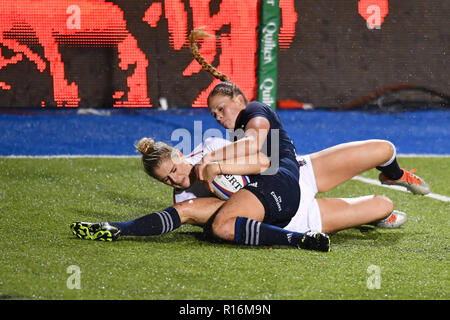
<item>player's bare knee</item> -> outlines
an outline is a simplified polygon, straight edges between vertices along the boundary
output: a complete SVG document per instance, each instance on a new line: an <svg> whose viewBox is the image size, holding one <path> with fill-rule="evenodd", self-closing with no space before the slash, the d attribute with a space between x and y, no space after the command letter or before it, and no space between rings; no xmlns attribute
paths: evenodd
<svg viewBox="0 0 450 320"><path fill-rule="evenodd" d="M221 217L219 213L214 220L212 224L212 229L213 235L221 239L226 240L230 240L230 241L234 239L234 230L235 218L233 219Z"/></svg>
<svg viewBox="0 0 450 320"><path fill-rule="evenodd" d="M377 202L377 206L381 207L380 208L380 212L382 213L383 217L385 217L392 213L392 212L394 209L394 204L392 201L392 200L385 196L379 195L374 195L374 198Z"/></svg>
<svg viewBox="0 0 450 320"><path fill-rule="evenodd" d="M184 202L180 202L173 204L173 206L177 211L181 216L185 211L187 206L187 204L186 206L187 201L182 201Z"/></svg>
<svg viewBox="0 0 450 320"><path fill-rule="evenodd" d="M395 147L391 142L387 140L377 139L371 139L373 140L368 140L371 145L372 150L374 150L382 163L384 163L390 160L393 156L396 151Z"/></svg>
<svg viewBox="0 0 450 320"><path fill-rule="evenodd" d="M390 141L386 140L378 140L380 141L379 146L380 152L384 157L385 162L390 160L393 156L396 151L395 146Z"/></svg>
<svg viewBox="0 0 450 320"><path fill-rule="evenodd" d="M190 212L191 212L190 207L189 201L182 201L184 202L175 203L173 206L177 211L179 215L182 224L183 223L190 223L192 219Z"/></svg>

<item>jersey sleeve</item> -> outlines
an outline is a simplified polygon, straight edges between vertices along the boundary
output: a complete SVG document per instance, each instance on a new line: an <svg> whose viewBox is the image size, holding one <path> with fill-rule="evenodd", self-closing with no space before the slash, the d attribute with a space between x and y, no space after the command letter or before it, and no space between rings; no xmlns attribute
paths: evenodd
<svg viewBox="0 0 450 320"><path fill-rule="evenodd" d="M259 102L253 101L255 102L250 102L246 107L244 112L245 112L246 123L247 122L253 118L258 117L263 117L269 120L271 120L271 116L270 111L267 106Z"/></svg>
<svg viewBox="0 0 450 320"><path fill-rule="evenodd" d="M192 192L187 191L183 190L174 190L173 198L173 202L176 203L182 202L184 201L194 199L198 197Z"/></svg>

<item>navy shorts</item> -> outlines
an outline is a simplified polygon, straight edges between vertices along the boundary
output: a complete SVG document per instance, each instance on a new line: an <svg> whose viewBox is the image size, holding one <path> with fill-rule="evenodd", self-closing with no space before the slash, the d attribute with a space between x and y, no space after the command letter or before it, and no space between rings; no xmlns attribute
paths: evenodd
<svg viewBox="0 0 450 320"><path fill-rule="evenodd" d="M291 163L292 161L282 163L276 173L272 175L249 175L249 184L243 188L248 190L254 194L260 201L263 205L265 209L265 216L263 222L272 225L283 227L287 225L292 218L297 212L299 206L300 200L299 171L299 167L297 162Z"/></svg>

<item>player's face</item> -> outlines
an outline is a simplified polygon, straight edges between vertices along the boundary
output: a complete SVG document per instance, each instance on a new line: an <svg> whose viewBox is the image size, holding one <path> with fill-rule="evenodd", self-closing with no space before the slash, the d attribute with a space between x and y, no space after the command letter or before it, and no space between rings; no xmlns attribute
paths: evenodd
<svg viewBox="0 0 450 320"><path fill-rule="evenodd" d="M176 189L186 189L190 187L191 183L190 174L191 176L192 166L180 157L170 157L169 159L163 160L159 166L154 170L155 178L164 183Z"/></svg>
<svg viewBox="0 0 450 320"><path fill-rule="evenodd" d="M241 95L234 98L224 95L218 94L209 98L209 109L211 114L216 120L220 125L227 129L234 129L236 120L241 110L245 109L245 104Z"/></svg>

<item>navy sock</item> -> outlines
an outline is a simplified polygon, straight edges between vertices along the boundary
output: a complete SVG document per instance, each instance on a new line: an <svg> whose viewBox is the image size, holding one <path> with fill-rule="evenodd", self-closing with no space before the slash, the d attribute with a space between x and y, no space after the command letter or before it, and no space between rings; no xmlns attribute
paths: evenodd
<svg viewBox="0 0 450 320"><path fill-rule="evenodd" d="M176 209L172 207L168 207L168 208L159 212L149 214L136 219L125 222L113 222L109 224L118 227L121 231L121 235L130 236L144 236L159 235L167 233L179 227L180 227L181 223L179 215Z"/></svg>
<svg viewBox="0 0 450 320"><path fill-rule="evenodd" d="M376 168L382 172L387 178L393 180L397 180L401 178L403 174L403 171L399 166L397 161L395 157L392 162L389 164L385 166L377 166Z"/></svg>
<svg viewBox="0 0 450 320"><path fill-rule="evenodd" d="M248 218L238 217L237 216L235 224L235 242L240 244L255 245L287 245L296 246L300 244L303 237L302 233L293 232L271 225L260 222Z"/></svg>

